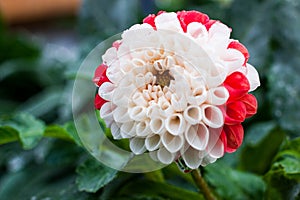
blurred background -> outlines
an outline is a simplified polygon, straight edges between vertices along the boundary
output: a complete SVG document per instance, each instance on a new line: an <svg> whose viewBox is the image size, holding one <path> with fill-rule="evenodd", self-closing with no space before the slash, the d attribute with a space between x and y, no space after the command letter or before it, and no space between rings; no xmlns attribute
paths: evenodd
<svg viewBox="0 0 300 200"><path fill-rule="evenodd" d="M144 176L124 174L118 176L119 186L116 182L103 188L104 183L94 185L77 174L92 178L91 172L100 176L102 172L95 163L90 167L85 161L90 158L82 148L66 140L68 134L73 133L71 105L72 89L77 70L88 53L100 42L124 30L134 24L141 23L143 18L152 13L156 13L160 10L172 11L183 10L197 10L208 14L211 19L218 19L232 28L232 38L237 39L247 47L250 53L250 63L259 70L262 86L254 93L259 103L258 114L244 123L245 131L245 140L240 150L233 154L226 155L220 162L204 169L204 176L221 199L258 199L275 197L279 199L300 199L300 151L299 147L300 123L300 0L255 0L249 1L237 0L103 0L0 0L0 116L0 199L112 199L165 199L158 194L157 198L149 190L140 194L131 187L121 188L120 183L125 180L139 179ZM175 172L172 167L163 170L169 183L191 191L196 191L194 186ZM43 132L38 136L32 136L31 132ZM19 132L17 136L8 126ZM60 137L65 140L59 140L48 137ZM170 195L164 194L166 198L173 199ZM41 139L46 129L46 138ZM115 178L115 172L111 179Z"/></svg>

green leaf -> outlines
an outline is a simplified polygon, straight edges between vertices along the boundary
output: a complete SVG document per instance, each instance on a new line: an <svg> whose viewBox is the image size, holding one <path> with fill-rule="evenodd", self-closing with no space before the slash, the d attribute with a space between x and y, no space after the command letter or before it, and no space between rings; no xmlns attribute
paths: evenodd
<svg viewBox="0 0 300 200"><path fill-rule="evenodd" d="M245 200L260 199L264 193L265 187L264 180L263 182L262 178L253 174L236 170L233 169L224 164L219 161L213 164L208 165L204 169L204 177L212 187L217 194L223 199L234 200L242 199Z"/></svg>
<svg viewBox="0 0 300 200"><path fill-rule="evenodd" d="M129 199L138 199L139 197L142 199L166 199L179 200L183 199L194 200L199 200L204 199L202 195L195 192L190 191L171 185L167 183L156 182L148 180L136 180L138 181L133 181L129 182L121 189L116 197L121 197Z"/></svg>
<svg viewBox="0 0 300 200"><path fill-rule="evenodd" d="M268 171L271 165L273 159L280 147L285 138L285 132L276 126L275 122L265 122L256 124L249 128L247 134L245 138L245 143L241 151L240 162L239 166L241 169L253 172L260 174L263 174Z"/></svg>
<svg viewBox="0 0 300 200"><path fill-rule="evenodd" d="M76 181L79 191L84 191L93 193L97 191L101 188L103 187L115 178L117 173L117 170L108 167L103 165L98 161L92 158L87 160L78 167L76 171L78 175Z"/></svg>
<svg viewBox="0 0 300 200"><path fill-rule="evenodd" d="M13 141L17 139L20 141L24 149L30 149L36 146L41 138L42 138L45 128L45 126L43 122L34 118L33 116L26 114L18 114L16 115L8 116L4 116L0 118L0 144L4 144L6 142Z"/></svg>
<svg viewBox="0 0 300 200"><path fill-rule="evenodd" d="M298 138L287 142L282 148L275 158L272 167L269 172L265 175L265 179L268 184L266 195L266 199L277 199L281 200L288 199L295 199L299 198L300 194L300 136Z"/></svg>

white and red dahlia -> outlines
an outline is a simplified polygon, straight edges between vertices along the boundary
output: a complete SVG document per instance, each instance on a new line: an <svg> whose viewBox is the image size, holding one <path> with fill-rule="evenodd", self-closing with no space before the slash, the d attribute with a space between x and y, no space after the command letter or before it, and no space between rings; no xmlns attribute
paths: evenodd
<svg viewBox="0 0 300 200"><path fill-rule="evenodd" d="M227 152L233 152L241 145L244 133L241 123L247 118L255 114L257 109L257 102L255 97L249 93L257 88L260 84L258 74L254 67L247 63L249 56L247 49L236 40L230 39L231 29L219 21L209 19L208 15L195 11L181 11L176 13L160 12L156 15L150 15L143 20L143 24L137 24L122 33L121 39L113 43L103 56L103 63L96 69L95 76L93 80L99 88L95 100L95 107L100 110L100 116L111 130L114 139L129 139L131 151L135 154L149 152L152 158L165 164L177 161L191 169L206 165L221 157Z"/></svg>

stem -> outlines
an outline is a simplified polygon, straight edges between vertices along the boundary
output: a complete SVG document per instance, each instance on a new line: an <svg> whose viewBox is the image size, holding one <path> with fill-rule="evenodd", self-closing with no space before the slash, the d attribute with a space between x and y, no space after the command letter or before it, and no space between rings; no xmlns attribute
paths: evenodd
<svg viewBox="0 0 300 200"><path fill-rule="evenodd" d="M206 200L216 200L216 198L213 194L208 185L202 176L199 169L195 169L191 171L191 174L194 181L196 185L200 190L203 194Z"/></svg>

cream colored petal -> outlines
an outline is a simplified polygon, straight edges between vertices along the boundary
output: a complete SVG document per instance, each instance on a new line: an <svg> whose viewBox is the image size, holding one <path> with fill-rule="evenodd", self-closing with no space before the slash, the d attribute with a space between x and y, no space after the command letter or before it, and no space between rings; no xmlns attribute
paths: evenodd
<svg viewBox="0 0 300 200"><path fill-rule="evenodd" d="M164 70L165 72L166 67L164 66L163 61L164 60L160 59L155 61L154 60L153 66L155 70L162 73Z"/></svg>
<svg viewBox="0 0 300 200"><path fill-rule="evenodd" d="M143 94L140 92L136 91L136 93L135 91L131 98L133 103L139 106L141 106L146 107L148 104L147 100L145 99Z"/></svg>
<svg viewBox="0 0 300 200"><path fill-rule="evenodd" d="M105 121L106 125L106 126L110 127L113 121L114 121L113 116L113 110L115 109L115 105L114 105L110 102L106 102L105 105L104 103L100 109L100 117Z"/></svg>
<svg viewBox="0 0 300 200"><path fill-rule="evenodd" d="M193 105L200 105L206 101L207 97L207 91L204 85L201 85L197 86L197 87L193 89L192 94L192 95L187 97L187 99L188 103L189 103Z"/></svg>
<svg viewBox="0 0 300 200"><path fill-rule="evenodd" d="M194 22L190 23L187 27L187 33L189 33L192 37L197 38L207 38L208 36L208 32L206 28L203 24L197 22Z"/></svg>
<svg viewBox="0 0 300 200"><path fill-rule="evenodd" d="M105 82L99 87L98 92L99 96L103 99L107 101L111 101L112 99L113 94L115 87L111 82Z"/></svg>
<svg viewBox="0 0 300 200"><path fill-rule="evenodd" d="M183 137L179 135L175 136L169 133L170 132L164 132L166 133L162 134L161 141L162 139L162 143L167 150L172 153L178 152L183 146L184 144L184 139Z"/></svg>
<svg viewBox="0 0 300 200"><path fill-rule="evenodd" d="M179 21L176 13L172 12L173 13L163 13L159 15L155 18L155 24L157 29L161 29L173 31L179 32L183 32Z"/></svg>
<svg viewBox="0 0 300 200"><path fill-rule="evenodd" d="M131 121L131 118L129 117L128 110L126 107L116 107L114 111L113 112L113 117L115 121L119 123L123 123Z"/></svg>
<svg viewBox="0 0 300 200"><path fill-rule="evenodd" d="M160 117L161 116L158 116L151 118L150 123L149 125L152 132L156 134L160 134L164 133L166 129L165 128L165 122L164 118Z"/></svg>
<svg viewBox="0 0 300 200"><path fill-rule="evenodd" d="M160 135L155 134L153 135L148 135L145 140L145 146L148 151L153 151L157 150L160 146L161 144L161 140Z"/></svg>
<svg viewBox="0 0 300 200"><path fill-rule="evenodd" d="M208 92L207 102L210 104L217 105L222 105L226 103L229 97L229 94L226 88L222 86L215 88L211 88Z"/></svg>
<svg viewBox="0 0 300 200"><path fill-rule="evenodd" d="M212 105L207 104L203 104L201 107L202 113L202 119L204 123L208 126L212 128L217 128L221 127L224 123L224 119L222 111L217 107Z"/></svg>
<svg viewBox="0 0 300 200"><path fill-rule="evenodd" d="M163 61L163 65L167 68L165 69L169 69L173 67L176 63L176 62L173 56L167 56Z"/></svg>
<svg viewBox="0 0 300 200"><path fill-rule="evenodd" d="M114 122L113 122L111 126L111 133L113 137L113 138L117 140L118 139L122 139L120 128L118 124Z"/></svg>
<svg viewBox="0 0 300 200"><path fill-rule="evenodd" d="M259 75L257 71L252 65L248 64L245 66L247 66L246 69L247 67L247 72L246 76L250 84L250 90L249 90L250 92L255 90L256 88L260 86L260 82Z"/></svg>
<svg viewBox="0 0 300 200"><path fill-rule="evenodd" d="M168 132L174 135L178 135L183 133L185 131L186 127L186 123L182 114L178 113L174 113L173 115L167 117L165 121L165 126Z"/></svg>
<svg viewBox="0 0 300 200"><path fill-rule="evenodd" d="M145 120L147 116L146 115L147 109L143 106L139 106L139 105L128 109L128 112L131 119L137 121L143 121Z"/></svg>
<svg viewBox="0 0 300 200"><path fill-rule="evenodd" d="M220 138L221 133L222 129L223 128L220 128L216 129L209 129L210 131L210 135L206 151L207 151L208 155L213 158L219 158L223 156L224 154L224 145Z"/></svg>
<svg viewBox="0 0 300 200"><path fill-rule="evenodd" d="M201 123L199 123L199 124L191 126L186 130L184 135L185 135L186 140L190 146L191 145L194 149L199 150L203 150L207 147L209 139L209 131L205 124Z"/></svg>
<svg viewBox="0 0 300 200"><path fill-rule="evenodd" d="M136 123L134 121L130 121L132 122L123 123L120 128L121 132L122 139L123 138L130 138L136 136Z"/></svg>
<svg viewBox="0 0 300 200"><path fill-rule="evenodd" d="M133 137L135 138L132 138L128 141L130 141L129 144L131 150L134 154L139 155L145 152L146 150L144 143L145 143L145 139L143 138Z"/></svg>
<svg viewBox="0 0 300 200"><path fill-rule="evenodd" d="M103 56L102 57L103 62L107 64L109 67L113 61L114 62L117 58L117 51L115 47L112 47L108 49L107 50Z"/></svg>
<svg viewBox="0 0 300 200"><path fill-rule="evenodd" d="M185 150L182 154L182 157L185 162L185 163L189 168L193 169L197 169L200 165L202 161L202 160L199 156L199 151L195 149L190 146L190 147Z"/></svg>
<svg viewBox="0 0 300 200"><path fill-rule="evenodd" d="M153 160L157 162L159 162L158 155L157 156L158 152L159 151L151 151L150 150L149 155L151 158Z"/></svg>
<svg viewBox="0 0 300 200"><path fill-rule="evenodd" d="M152 134L152 132L150 128L149 121L150 120L143 120L145 121L138 122L136 125L136 134L141 137L145 137Z"/></svg>
<svg viewBox="0 0 300 200"><path fill-rule="evenodd" d="M209 89L210 88L216 87L222 84L225 80L228 74L227 70L221 65L216 63L214 66L215 67L210 68L210 70L206 75L206 83Z"/></svg>
<svg viewBox="0 0 300 200"><path fill-rule="evenodd" d="M196 124L200 122L202 118L202 113L200 107L195 105L191 105L189 106L184 110L183 114L184 118L187 122L188 123L192 125Z"/></svg>
<svg viewBox="0 0 300 200"><path fill-rule="evenodd" d="M180 96L176 93L173 93L171 96L171 102L172 108L176 111L180 112L184 110L187 106L187 101L185 97L184 96Z"/></svg>
<svg viewBox="0 0 300 200"><path fill-rule="evenodd" d="M245 59L244 55L239 51L235 49L230 48L225 51L223 51L221 55L221 59L225 61L226 63L226 67L228 71L228 74L230 74L235 71L239 69L239 68L243 66Z"/></svg>
<svg viewBox="0 0 300 200"><path fill-rule="evenodd" d="M169 152L168 150L163 147L159 149L157 153L157 157L160 162L164 164L169 164L173 162L175 158L175 155L177 154Z"/></svg>
<svg viewBox="0 0 300 200"><path fill-rule="evenodd" d="M205 166L204 167L209 164L214 163L217 159L218 158L213 158L208 155L206 156L202 159L201 166Z"/></svg>

